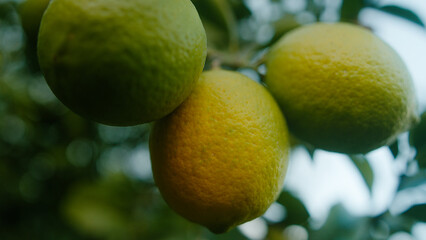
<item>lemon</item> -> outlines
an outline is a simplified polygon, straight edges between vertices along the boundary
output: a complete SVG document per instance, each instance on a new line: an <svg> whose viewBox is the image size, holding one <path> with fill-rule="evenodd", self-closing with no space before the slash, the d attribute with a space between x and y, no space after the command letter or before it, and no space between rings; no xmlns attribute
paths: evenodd
<svg viewBox="0 0 426 240"><path fill-rule="evenodd" d="M19 5L19 14L21 18L22 26L27 36L31 40L36 40L37 37L42 16L50 0L26 0Z"/></svg>
<svg viewBox="0 0 426 240"><path fill-rule="evenodd" d="M384 145L391 143L397 135L406 130L418 119L416 112L416 102L411 77L404 63L393 49L369 31L359 26L343 23L317 23L296 29L284 36L270 51L267 56L267 71L265 82L281 107L288 122L289 129L296 137L318 148L343 153L365 153Z"/></svg>
<svg viewBox="0 0 426 240"><path fill-rule="evenodd" d="M214 70L203 73L191 96L174 112L154 125L150 139L150 147L153 175L156 183L162 195L171 208L191 221L204 225L215 233L222 233L237 225L262 215L269 206L277 197L282 187L287 165L289 148L286 122L276 102L265 88L242 74L223 70Z"/></svg>
<svg viewBox="0 0 426 240"><path fill-rule="evenodd" d="M27 66L32 70L36 71L40 71L39 66L37 55L37 41L40 24L43 14L50 0L26 0L19 5L18 10L20 17L22 26L25 33L26 38L25 55L26 53Z"/></svg>
<svg viewBox="0 0 426 240"><path fill-rule="evenodd" d="M76 0L52 0L43 16L39 34L38 51L40 66L51 89L58 98L73 111L92 120L109 125L126 126L144 123L159 119L170 113L187 98L195 85L204 66L206 55L206 35L197 11L190 0Z"/></svg>

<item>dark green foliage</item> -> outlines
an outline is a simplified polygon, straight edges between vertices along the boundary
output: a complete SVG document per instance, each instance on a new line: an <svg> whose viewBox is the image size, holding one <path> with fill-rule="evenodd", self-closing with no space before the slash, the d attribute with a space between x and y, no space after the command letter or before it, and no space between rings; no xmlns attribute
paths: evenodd
<svg viewBox="0 0 426 240"><path fill-rule="evenodd" d="M332 239L336 240L357 239L369 239L368 233L369 223L369 218L355 217L348 213L346 209L341 205L335 205L330 211L328 218L326 222L321 229L312 231L311 238L309 239L315 240Z"/></svg>
<svg viewBox="0 0 426 240"><path fill-rule="evenodd" d="M306 225L308 224L309 214L306 208L299 198L296 197L291 193L287 191L283 191L277 200L277 202L281 204L285 207L286 211L286 217L278 224L284 227L293 224L302 225Z"/></svg>
<svg viewBox="0 0 426 240"><path fill-rule="evenodd" d="M397 157L398 153L399 155L399 150L398 141L396 140L395 142L389 145L389 148L392 153L394 157Z"/></svg>
<svg viewBox="0 0 426 240"><path fill-rule="evenodd" d="M426 168L426 112L422 114L420 123L416 126L410 131L410 144L412 144L415 148L417 152L416 158L418 162L420 168Z"/></svg>
<svg viewBox="0 0 426 240"><path fill-rule="evenodd" d="M364 156L360 155L354 155L349 157L351 158L351 159L359 171L363 178L366 185L371 193L374 179L374 174L372 169L368 161Z"/></svg>
<svg viewBox="0 0 426 240"><path fill-rule="evenodd" d="M422 21L414 12L410 10L399 6L391 5L388 5L377 8L380 10L405 19L417 24L423 27L425 27L424 23Z"/></svg>
<svg viewBox="0 0 426 240"><path fill-rule="evenodd" d="M410 208L410 209L403 213L403 215L408 216L414 219L424 222L426 222L426 203L423 204L415 205Z"/></svg>
<svg viewBox="0 0 426 240"><path fill-rule="evenodd" d="M409 188L413 188L426 184L426 170L424 169L423 169L419 171L414 175L410 176L402 175L401 178L398 189L399 191L404 190Z"/></svg>
<svg viewBox="0 0 426 240"><path fill-rule="evenodd" d="M343 0L342 3L341 9L340 16L341 21L344 21L356 23L358 19L358 16L361 10L364 8L365 4L365 0Z"/></svg>

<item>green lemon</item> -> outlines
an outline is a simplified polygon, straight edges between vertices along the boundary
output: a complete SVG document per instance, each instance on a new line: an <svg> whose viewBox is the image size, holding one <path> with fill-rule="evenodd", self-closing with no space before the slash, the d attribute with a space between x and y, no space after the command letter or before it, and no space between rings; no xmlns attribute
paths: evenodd
<svg viewBox="0 0 426 240"><path fill-rule="evenodd" d="M206 55L206 35L198 14L190 0L66 0L52 0L43 17L40 29L38 47L39 62L48 84L56 96L73 111L85 117L104 124L123 126L140 124L159 119L170 113L186 99L195 85L204 66Z"/></svg>
<svg viewBox="0 0 426 240"><path fill-rule="evenodd" d="M416 111L416 100L410 75L404 63L392 48L368 30L355 25L342 23L329 24L325 23L318 23L299 28L285 35L270 51L267 57L267 73L265 82L280 105L287 119L290 131L298 138L316 147L331 151L351 154L358 153L364 153L390 143L402 132L407 130L418 118Z"/></svg>
<svg viewBox="0 0 426 240"><path fill-rule="evenodd" d="M22 26L27 35L30 40L36 40L38 33L42 16L50 1L51 0L26 0L19 5L19 13L21 18Z"/></svg>
<svg viewBox="0 0 426 240"><path fill-rule="evenodd" d="M37 55L37 42L39 29L41 20L44 12L48 5L51 0L25 0L19 5L18 10L21 19L21 23L26 37L26 43L25 52L26 56L27 64L31 70L36 71L40 71L39 66Z"/></svg>

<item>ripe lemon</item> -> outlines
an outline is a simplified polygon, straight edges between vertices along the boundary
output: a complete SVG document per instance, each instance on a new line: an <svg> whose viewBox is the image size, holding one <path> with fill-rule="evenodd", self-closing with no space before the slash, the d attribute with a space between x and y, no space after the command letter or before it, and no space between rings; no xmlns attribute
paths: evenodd
<svg viewBox="0 0 426 240"><path fill-rule="evenodd" d="M193 92L187 100L171 114L154 125L150 139L150 148L153 174L156 183L162 195L171 208L191 221L204 225L216 233L222 233L237 225L260 216L277 197L282 187L287 165L289 148L286 122L276 102L264 87L241 74L223 70L216 70L203 73Z"/></svg>
<svg viewBox="0 0 426 240"><path fill-rule="evenodd" d="M270 51L267 57L267 74L265 82L280 105L287 119L290 131L297 137L319 148L344 153L365 153L393 141L398 134L408 129L412 123L417 121L416 102L410 75L405 65L395 51L380 39L367 30L352 24L338 23L332 24L318 23L299 28L284 36Z"/></svg>
<svg viewBox="0 0 426 240"><path fill-rule="evenodd" d="M43 16L39 34L38 51L40 66L51 89L62 102L76 113L101 123L122 126L139 124L159 119L170 113L187 98L195 85L204 66L206 54L206 35L197 11L190 0L52 0Z"/></svg>

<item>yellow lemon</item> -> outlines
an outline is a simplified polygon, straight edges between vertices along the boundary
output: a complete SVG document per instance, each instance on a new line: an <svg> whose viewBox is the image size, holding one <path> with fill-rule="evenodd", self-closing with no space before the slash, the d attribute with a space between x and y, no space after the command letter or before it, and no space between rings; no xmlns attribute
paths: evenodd
<svg viewBox="0 0 426 240"><path fill-rule="evenodd" d="M187 98L195 85L204 66L206 54L206 35L197 11L190 0L52 0L43 16L39 34L38 51L40 66L50 87L57 97L74 112L101 123L121 126L134 125L159 119L170 113Z"/></svg>
<svg viewBox="0 0 426 240"><path fill-rule="evenodd" d="M394 140L396 136L410 127L412 123L417 121L416 104L411 77L404 63L393 49L366 29L352 24L340 23L331 24L323 23L317 23L296 29L284 36L270 51L267 57L267 73L265 82L280 105L288 121L289 129L296 137L309 143L316 147L331 151L346 153L365 153L381 146L388 144Z"/></svg>
<svg viewBox="0 0 426 240"><path fill-rule="evenodd" d="M150 148L153 174L156 183L162 195L171 208L191 221L204 225L216 233L226 232L231 228L262 215L277 197L282 187L287 165L289 146L286 122L276 102L263 86L239 73L222 70L214 70L203 73L191 96L174 112L154 125L150 139Z"/></svg>

